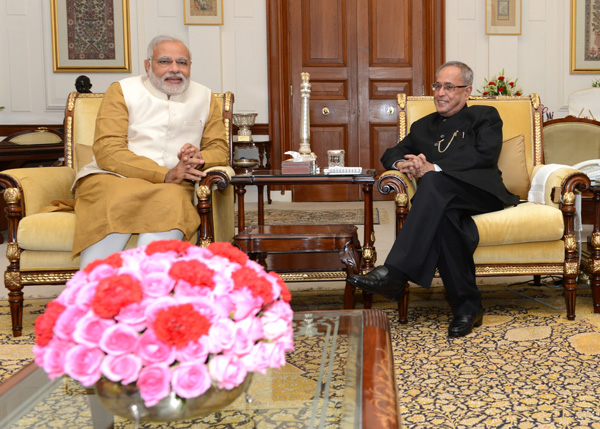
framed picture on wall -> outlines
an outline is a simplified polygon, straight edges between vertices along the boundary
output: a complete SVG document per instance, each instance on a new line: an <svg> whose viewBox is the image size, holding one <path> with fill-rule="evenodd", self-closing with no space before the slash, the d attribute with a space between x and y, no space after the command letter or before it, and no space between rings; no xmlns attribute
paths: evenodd
<svg viewBox="0 0 600 429"><path fill-rule="evenodd" d="M486 0L486 34L491 35L520 35L522 31L522 7L521 0Z"/></svg>
<svg viewBox="0 0 600 429"><path fill-rule="evenodd" d="M595 74L600 73L600 5L597 1L591 0L571 0L571 37L570 60L570 72L573 74Z"/></svg>
<svg viewBox="0 0 600 429"><path fill-rule="evenodd" d="M189 25L223 25L223 0L184 0L184 24Z"/></svg>
<svg viewBox="0 0 600 429"><path fill-rule="evenodd" d="M129 14L129 0L51 0L51 17L52 39L53 67L54 72L131 72Z"/></svg>

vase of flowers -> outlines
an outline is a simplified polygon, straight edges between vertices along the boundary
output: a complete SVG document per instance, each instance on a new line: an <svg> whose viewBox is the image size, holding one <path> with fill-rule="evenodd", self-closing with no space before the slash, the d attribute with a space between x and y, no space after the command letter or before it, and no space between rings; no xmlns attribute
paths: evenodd
<svg viewBox="0 0 600 429"><path fill-rule="evenodd" d="M503 69L497 76L493 76L490 80L484 79L486 83L483 87L483 90L478 90L478 92L484 96L519 96L523 94L523 91L521 87L517 87L518 78L513 80L506 77Z"/></svg>
<svg viewBox="0 0 600 429"><path fill-rule="evenodd" d="M138 420L162 421L203 416L229 404L249 386L252 373L266 373L268 368L282 368L285 364L285 353L293 349L291 296L286 285L276 273L268 272L229 243L213 243L204 249L183 241L167 240L120 252L102 260L95 261L76 273L58 297L50 303L35 323L36 342L34 353L36 363L46 371L51 379L66 375L88 386L95 386L100 401L115 414Z"/></svg>

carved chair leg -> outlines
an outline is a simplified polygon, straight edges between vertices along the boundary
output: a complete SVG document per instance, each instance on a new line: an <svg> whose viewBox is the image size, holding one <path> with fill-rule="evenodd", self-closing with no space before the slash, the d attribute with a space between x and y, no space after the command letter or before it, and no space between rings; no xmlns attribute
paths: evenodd
<svg viewBox="0 0 600 429"><path fill-rule="evenodd" d="M566 307L567 317L568 320L575 320L576 316L575 314L576 298L576 288L577 286L576 281L576 277L571 275L566 275L563 279L564 295Z"/></svg>
<svg viewBox="0 0 600 429"><path fill-rule="evenodd" d="M398 307L399 323L402 324L407 324L408 320L408 314L409 292L409 286L408 281L405 286L405 292L403 297L401 301L398 302Z"/></svg>
<svg viewBox="0 0 600 429"><path fill-rule="evenodd" d="M23 306L24 300L23 287L21 283L20 274L13 272L5 272L5 286L9 291L8 298L11 314L13 336L18 337L22 335Z"/></svg>

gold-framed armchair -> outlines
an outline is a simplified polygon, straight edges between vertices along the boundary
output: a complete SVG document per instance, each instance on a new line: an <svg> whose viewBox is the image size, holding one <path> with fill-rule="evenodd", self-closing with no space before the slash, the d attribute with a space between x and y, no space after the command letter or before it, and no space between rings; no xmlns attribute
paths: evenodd
<svg viewBox="0 0 600 429"><path fill-rule="evenodd" d="M65 111L64 136L64 165L55 167L10 169L0 173L0 188L4 189L4 197L7 205L8 235L6 256L9 264L4 274L4 285L9 290L8 297L11 312L13 336L21 336L24 297L23 290L25 286L65 284L79 268L80 258L72 256L75 221L75 213L69 210L50 212L41 212L42 207L49 206L53 200L72 200L75 196L71 189L77 171L92 160L92 148L94 137L96 117L104 94L72 92L68 98ZM234 233L234 192L228 181L234 172L230 165L208 169L209 173L199 185L196 194L198 198L197 205L202 224L197 238L200 245L206 245L212 241L232 241ZM230 92L214 95L221 105L230 151L232 147L232 122L234 95ZM135 247L137 238L134 234L126 247Z"/></svg>
<svg viewBox="0 0 600 429"><path fill-rule="evenodd" d="M575 193L585 191L590 185L589 178L579 171L569 167L545 168L542 141L542 114L540 100L536 93L529 96L470 97L468 105L478 104L494 106L498 111L503 121L503 147L498 164L507 189L525 201L514 207L509 207L501 211L474 216L480 235L480 241L474 255L477 276L513 276L532 275L539 280L542 275L558 275L563 277L563 282L567 319L575 319L576 280L579 269L574 224L575 214ZM396 213L396 234L401 229L410 209L410 201L415 191L415 186L406 176L398 171L387 171L380 175L377 184L379 191L383 194L395 193ZM398 110L398 136L400 141L406 136L411 124L420 118L436 110L432 96L408 96L400 93L397 98ZM398 305L400 323L408 323L408 288L404 298ZM537 192L536 203L527 200L532 181Z"/></svg>

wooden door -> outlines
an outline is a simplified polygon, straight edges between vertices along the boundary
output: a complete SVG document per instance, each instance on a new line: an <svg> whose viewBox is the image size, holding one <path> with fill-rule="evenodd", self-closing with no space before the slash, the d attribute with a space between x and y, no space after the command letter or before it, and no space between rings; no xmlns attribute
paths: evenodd
<svg viewBox="0 0 600 429"><path fill-rule="evenodd" d="M274 142L274 166L280 165L281 160L287 158L284 151L299 149L301 99L299 91L302 72L309 72L311 86L310 117L311 149L316 153L319 166L327 167L327 149L342 149L346 150L346 165L382 170L379 160L385 149L396 143L397 129L396 95L401 91L411 95L427 94L426 87L434 81L435 70L443 61L443 0L294 0L278 1L270 0L267 5L269 26L270 133ZM361 196L355 187L338 186L306 187L296 186L293 191L293 201L357 201Z"/></svg>

